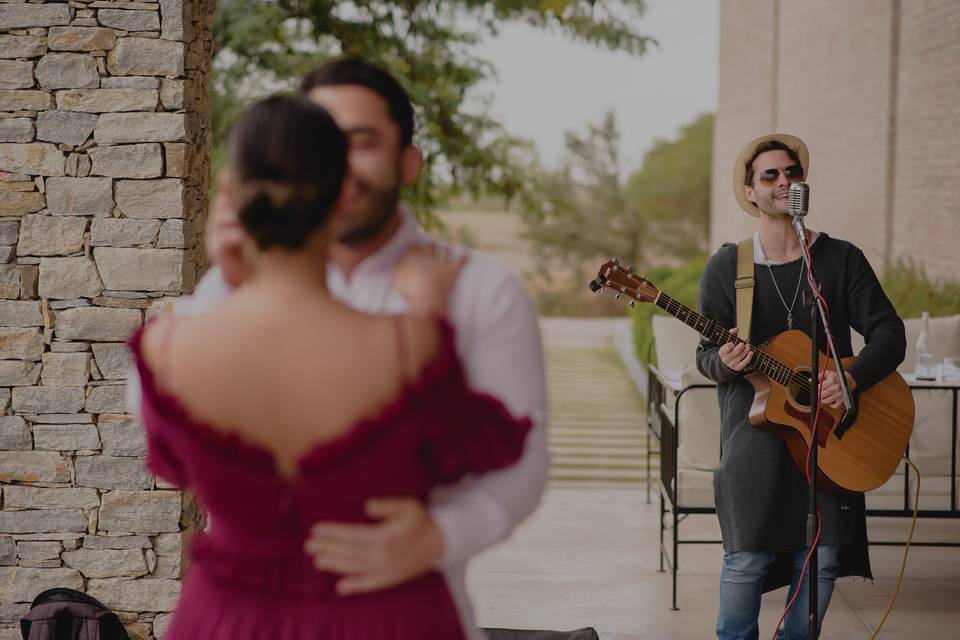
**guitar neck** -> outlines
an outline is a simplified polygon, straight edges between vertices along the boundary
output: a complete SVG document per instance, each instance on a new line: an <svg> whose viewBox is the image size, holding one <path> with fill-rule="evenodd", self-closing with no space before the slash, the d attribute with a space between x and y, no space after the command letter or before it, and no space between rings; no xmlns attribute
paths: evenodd
<svg viewBox="0 0 960 640"><path fill-rule="evenodd" d="M692 328L711 342L721 345L731 342L746 344L754 355L751 364L755 369L785 385L789 382L792 370L788 367L769 355L761 349L738 337L714 322L660 291L653 303Z"/></svg>

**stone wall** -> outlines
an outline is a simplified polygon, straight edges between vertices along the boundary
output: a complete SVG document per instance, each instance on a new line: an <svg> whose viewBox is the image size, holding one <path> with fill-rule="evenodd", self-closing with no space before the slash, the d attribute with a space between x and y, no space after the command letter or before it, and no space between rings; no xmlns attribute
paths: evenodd
<svg viewBox="0 0 960 640"><path fill-rule="evenodd" d="M86 591L120 613L133 638L159 638L179 592L186 536L195 524L195 512L186 496L155 480L144 468L145 441L140 426L126 412L123 381L129 360L124 341L147 317L167 310L171 298L192 288L202 260L200 237L209 182L209 72L213 0L23 2L0 0L0 482L0 640L20 638L16 625L32 598L44 589L60 585Z"/></svg>
<svg viewBox="0 0 960 640"><path fill-rule="evenodd" d="M722 6L719 99L715 133L710 246L740 239L756 228L756 222L740 210L731 193L732 164L741 147L752 138L770 131L783 131L802 136L811 150L811 213L807 225L850 240L861 246L878 272L897 258L911 258L935 277L956 279L956 239L960 237L960 126L956 106L960 101L960 75L944 71L955 68L960 52L960 4L950 0L870 0L786 2L782 0L725 0Z"/></svg>

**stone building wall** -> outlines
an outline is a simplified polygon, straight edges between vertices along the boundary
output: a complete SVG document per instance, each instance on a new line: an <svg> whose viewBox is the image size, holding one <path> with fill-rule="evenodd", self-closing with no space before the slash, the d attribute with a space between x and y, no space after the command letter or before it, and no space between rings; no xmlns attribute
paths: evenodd
<svg viewBox="0 0 960 640"><path fill-rule="evenodd" d="M960 75L945 71L955 69L960 55L960 4L952 0L870 0L786 2L782 0L723 0L721 18L719 103L715 130L711 224L711 247L746 236L756 228L756 222L740 210L731 193L732 162L743 145L754 137L773 131L791 132L805 139L811 150L811 212L807 225L858 243L878 272L898 258L911 258L935 278L956 278L956 239L960 237L960 131Z"/></svg>
<svg viewBox="0 0 960 640"><path fill-rule="evenodd" d="M20 638L16 625L31 600L46 587L65 586L86 591L120 613L133 638L160 637L177 597L184 564L185 537L196 522L186 495L165 486L144 469L145 440L140 427L126 411L124 379L129 360L124 341L145 319L166 310L172 297L192 289L202 258L200 237L209 182L209 73L213 0L23 2L0 0L0 483L0 640Z"/></svg>

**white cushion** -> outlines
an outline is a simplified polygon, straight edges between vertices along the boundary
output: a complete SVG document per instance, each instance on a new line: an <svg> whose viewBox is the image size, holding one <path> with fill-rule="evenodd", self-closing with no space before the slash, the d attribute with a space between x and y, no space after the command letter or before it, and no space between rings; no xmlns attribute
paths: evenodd
<svg viewBox="0 0 960 640"><path fill-rule="evenodd" d="M671 316L653 315L652 320L652 326L657 358L657 367L664 372L678 372L683 370L689 365L695 363L697 346L699 341L698 333L682 322Z"/></svg>
<svg viewBox="0 0 960 640"><path fill-rule="evenodd" d="M949 476L940 476L928 475L921 472L920 485L920 509L929 510L948 510L950 506L950 492L951 482ZM868 509L904 509L904 492L903 471L898 471L889 481L877 489L866 494L866 505ZM915 504L916 480L916 473L911 469L909 473L909 486L907 498L907 509L913 509ZM958 488L960 491L960 480L956 480Z"/></svg>
<svg viewBox="0 0 960 640"><path fill-rule="evenodd" d="M949 476L951 469L951 459L952 393L948 391L934 390L914 389L913 394L916 410L914 427L910 442L910 457L923 475L932 475Z"/></svg>
<svg viewBox="0 0 960 640"><path fill-rule="evenodd" d="M679 422L678 467L713 472L719 463L720 453L720 414L716 388L687 390L679 400ZM712 383L697 371L692 365L686 369L681 377L681 382L684 387L691 384Z"/></svg>
<svg viewBox="0 0 960 640"><path fill-rule="evenodd" d="M680 468L677 473L678 489L677 499L678 506L698 508L715 508L713 480L713 472Z"/></svg>
<svg viewBox="0 0 960 640"><path fill-rule="evenodd" d="M904 509L904 476L901 468L884 484L876 489L865 494L865 500L867 509Z"/></svg>
<svg viewBox="0 0 960 640"><path fill-rule="evenodd" d="M950 508L950 488L952 484L950 477L925 475L921 471L920 486L920 510L946 510ZM914 506L914 497L916 489L916 476L911 469L909 504L911 510Z"/></svg>

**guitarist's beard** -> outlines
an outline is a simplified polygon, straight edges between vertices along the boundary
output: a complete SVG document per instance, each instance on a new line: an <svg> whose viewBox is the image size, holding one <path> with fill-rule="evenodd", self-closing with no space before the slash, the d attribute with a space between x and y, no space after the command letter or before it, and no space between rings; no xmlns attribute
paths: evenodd
<svg viewBox="0 0 960 640"><path fill-rule="evenodd" d="M783 212L776 211L772 212L760 211L765 215L772 218L781 219L790 219L791 217L789 211Z"/></svg>
<svg viewBox="0 0 960 640"><path fill-rule="evenodd" d="M757 203L758 209L763 213L773 218L790 218L789 207L787 197L782 199L775 197L771 194L770 197L760 199ZM787 196L788 192L784 191L784 196Z"/></svg>

